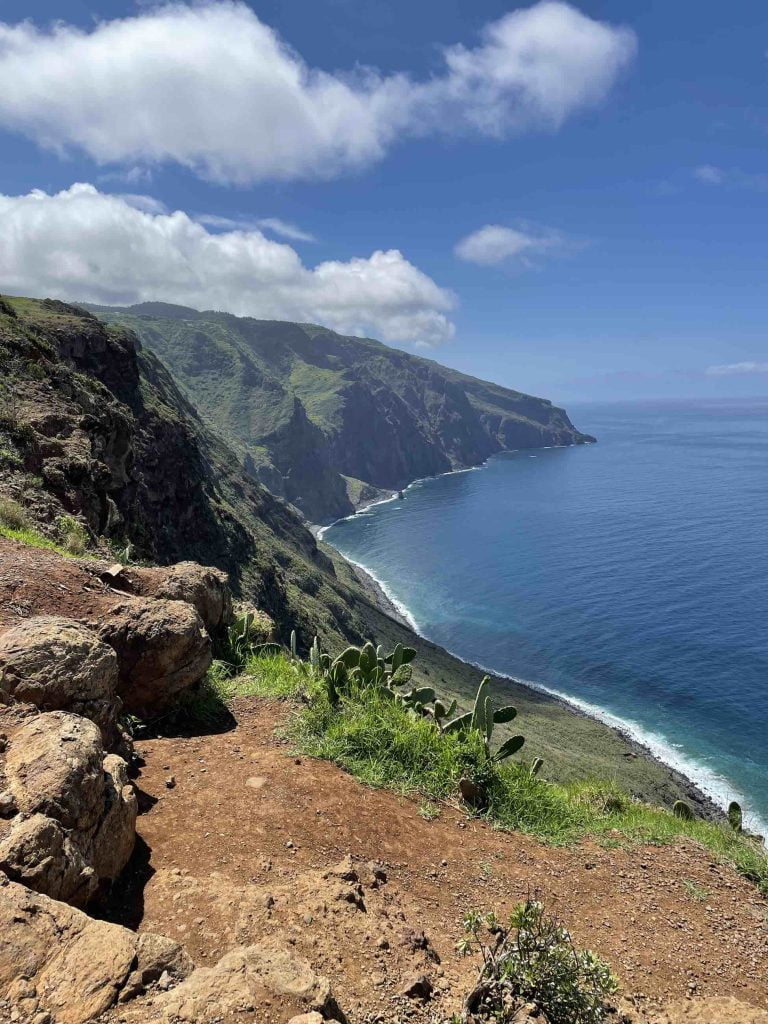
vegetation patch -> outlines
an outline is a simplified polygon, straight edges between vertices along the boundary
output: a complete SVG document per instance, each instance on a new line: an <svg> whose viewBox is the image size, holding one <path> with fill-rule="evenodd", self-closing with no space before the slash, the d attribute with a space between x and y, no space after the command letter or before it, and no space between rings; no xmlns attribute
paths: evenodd
<svg viewBox="0 0 768 1024"><path fill-rule="evenodd" d="M489 748L487 730L441 728L429 709L398 698L383 685L366 685L354 680L330 693L321 665L303 662L287 653L249 657L240 676L210 673L208 684L220 707L227 707L236 696L296 700L284 732L302 753L335 762L364 784L391 789L429 803L458 802L473 786L481 798L462 802L467 809L498 827L527 833L546 843L563 845L589 837L608 845L667 844L686 838L703 846L719 859L731 864L768 894L768 854L759 839L727 825L677 815L674 811L637 801L611 781L587 780L565 784L546 781L537 775L538 760L528 761L518 756L499 760Z"/></svg>
<svg viewBox="0 0 768 1024"><path fill-rule="evenodd" d="M618 989L618 984L607 965L591 951L576 949L567 930L555 917L547 914L540 900L531 897L517 906L508 922L502 924L494 914L470 913L464 920L465 938L459 945L460 952L466 955L479 951L482 959L478 982L466 997L460 1022L493 1021L497 1024L507 1024L515 1019L520 1008L529 1004L536 1014L542 1012L549 1024L601 1024L614 1011L610 1001Z"/></svg>

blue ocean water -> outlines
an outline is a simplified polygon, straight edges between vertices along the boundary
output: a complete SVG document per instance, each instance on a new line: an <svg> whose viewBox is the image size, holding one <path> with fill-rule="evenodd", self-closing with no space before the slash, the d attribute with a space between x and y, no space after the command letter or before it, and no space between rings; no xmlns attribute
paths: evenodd
<svg viewBox="0 0 768 1024"><path fill-rule="evenodd" d="M598 437L596 445L501 454L478 469L417 482L406 491L405 500L382 503L326 529L324 539L370 571L411 618L419 632L467 660L553 690L604 716L615 716L664 759L680 767L719 800L742 798L753 825L764 828L768 818L768 400L739 403L588 405L568 409L579 428Z"/></svg>

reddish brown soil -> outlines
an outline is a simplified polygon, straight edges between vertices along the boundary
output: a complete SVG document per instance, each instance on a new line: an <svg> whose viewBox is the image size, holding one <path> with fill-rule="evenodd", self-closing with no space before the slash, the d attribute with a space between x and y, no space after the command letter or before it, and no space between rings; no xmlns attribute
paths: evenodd
<svg viewBox="0 0 768 1024"><path fill-rule="evenodd" d="M270 938L289 943L332 981L338 1000L352 1021L443 1020L457 1010L477 966L455 952L463 914L473 907L505 912L534 888L568 925L577 943L594 949L610 962L621 981L624 995L645 1009L682 999L684 1021L699 1004L697 996L733 996L754 1007L768 1008L768 907L751 884L692 844L609 850L587 843L571 849L551 849L520 835L502 833L447 807L436 821L423 820L417 803L363 787L331 764L294 756L273 734L287 706L243 700L235 710L237 728L219 735L145 740L138 747L146 762L138 781L146 807L137 824L141 841L114 914L125 923L180 939L199 965L212 964L231 947ZM436 987L436 998L425 1007L399 995L405 982L415 974L427 974ZM689 1019L742 1022L753 1018L719 1010L714 1002L707 1014ZM334 869L350 854L360 878L361 890ZM369 862L382 862L387 881L375 880ZM698 900L689 893L686 881L707 893Z"/></svg>
<svg viewBox="0 0 768 1024"><path fill-rule="evenodd" d="M153 597L164 574L162 570L127 566L116 578L108 575L113 563L107 560L63 558L56 552L33 548L0 536L0 628L12 626L33 615L59 615L98 625L115 605L124 602L126 595Z"/></svg>

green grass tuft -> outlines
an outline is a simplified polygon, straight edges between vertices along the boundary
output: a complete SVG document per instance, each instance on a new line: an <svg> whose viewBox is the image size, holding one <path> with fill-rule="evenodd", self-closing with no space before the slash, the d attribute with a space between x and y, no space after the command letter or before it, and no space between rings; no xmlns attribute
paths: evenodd
<svg viewBox="0 0 768 1024"><path fill-rule="evenodd" d="M93 557L86 554L69 551L62 545L51 540L32 528L11 528L0 524L0 536L17 541L30 547L53 551L68 558Z"/></svg>

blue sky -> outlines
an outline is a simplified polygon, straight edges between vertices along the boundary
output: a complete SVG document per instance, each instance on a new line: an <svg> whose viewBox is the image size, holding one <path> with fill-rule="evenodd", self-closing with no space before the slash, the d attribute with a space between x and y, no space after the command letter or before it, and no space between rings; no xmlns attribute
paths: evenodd
<svg viewBox="0 0 768 1024"><path fill-rule="evenodd" d="M342 329L360 329L480 376L559 400L768 394L766 275L768 19L764 3L642 2L523 5L486 1L267 0L245 7L211 3L193 8L208 15L203 47L182 12L145 3L4 1L0 15L0 222L13 229L0 232L0 289L115 301L157 297L261 315L320 320ZM529 34L545 37L546 57L539 80L501 81ZM249 51L229 50L266 25L289 47L264 58L258 83L250 82ZM296 116L283 95L297 66L308 74ZM48 32L54 17L68 25L54 47ZM490 28L517 11L524 20L504 21L503 45ZM114 32L113 19L130 19L130 31ZM92 184L91 192L69 193L75 182ZM167 71L172 50L183 67ZM24 202L33 188L48 196Z"/></svg>

